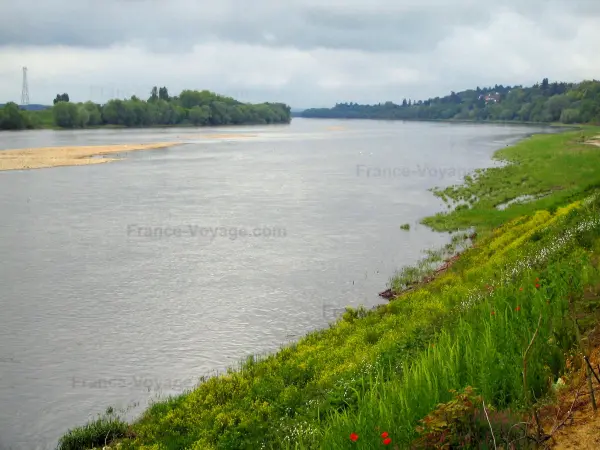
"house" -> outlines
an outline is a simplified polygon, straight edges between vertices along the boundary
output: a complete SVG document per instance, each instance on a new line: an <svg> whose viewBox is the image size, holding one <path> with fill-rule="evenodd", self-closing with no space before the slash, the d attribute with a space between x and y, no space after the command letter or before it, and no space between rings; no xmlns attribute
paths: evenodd
<svg viewBox="0 0 600 450"><path fill-rule="evenodd" d="M496 92L492 94L481 95L479 96L479 100L483 99L484 100L486 104L491 103L498 103L500 100L500 93Z"/></svg>

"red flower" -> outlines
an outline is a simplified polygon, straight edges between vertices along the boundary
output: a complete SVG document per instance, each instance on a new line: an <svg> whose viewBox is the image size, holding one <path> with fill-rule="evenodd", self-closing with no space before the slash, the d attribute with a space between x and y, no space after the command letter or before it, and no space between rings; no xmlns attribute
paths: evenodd
<svg viewBox="0 0 600 450"><path fill-rule="evenodd" d="M491 315L495 315L495 311L491 311Z"/></svg>
<svg viewBox="0 0 600 450"><path fill-rule="evenodd" d="M355 433L351 433L350 436L350 440L354 442L356 442L358 440L359 436Z"/></svg>
<svg viewBox="0 0 600 450"><path fill-rule="evenodd" d="M389 434L387 432L383 432L381 435L381 437L385 439L386 438L388 438Z"/></svg>
<svg viewBox="0 0 600 450"><path fill-rule="evenodd" d="M515 309L517 312L521 310L520 306L517 306Z"/></svg>
<svg viewBox="0 0 600 450"><path fill-rule="evenodd" d="M523 288L521 287L520 286L519 291L523 291Z"/></svg>
<svg viewBox="0 0 600 450"><path fill-rule="evenodd" d="M384 438L383 444L385 445L389 445L391 442L391 438L386 438L385 440Z"/></svg>
<svg viewBox="0 0 600 450"><path fill-rule="evenodd" d="M535 287L539 289L540 288L540 284L536 284Z"/></svg>

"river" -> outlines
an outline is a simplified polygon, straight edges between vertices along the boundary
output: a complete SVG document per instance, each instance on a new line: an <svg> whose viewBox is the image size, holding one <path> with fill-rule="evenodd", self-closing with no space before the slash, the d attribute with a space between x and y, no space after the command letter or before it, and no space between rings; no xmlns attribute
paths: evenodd
<svg viewBox="0 0 600 450"><path fill-rule="evenodd" d="M248 354L270 352L314 329L325 327L346 305L371 307L383 301L377 295L398 268L418 261L424 249L442 246L450 238L418 224L419 219L445 208L427 189L457 183L470 169L492 166L491 153L541 128L517 126L403 122L294 119L290 125L194 129L30 131L0 133L0 149L70 145L88 145L177 140L186 144L158 150L130 152L122 162L0 173L0 450L51 449L66 429L84 423L110 406L127 409L127 418L135 417L154 399L192 387L198 377L224 370ZM208 138L210 133L253 135L239 138ZM404 222L412 225L408 232L399 228Z"/></svg>

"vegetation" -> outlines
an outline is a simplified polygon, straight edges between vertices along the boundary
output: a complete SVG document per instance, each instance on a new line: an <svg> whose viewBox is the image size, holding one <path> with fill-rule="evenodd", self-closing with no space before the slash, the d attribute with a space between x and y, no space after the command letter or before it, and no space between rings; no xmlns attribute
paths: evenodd
<svg viewBox="0 0 600 450"><path fill-rule="evenodd" d="M460 120L483 121L549 122L558 122L566 124L581 123L589 123L600 124L600 81L594 80L577 83L550 83L547 78L531 87L494 85L494 87L471 89L456 93L452 92L447 96L415 101L404 99L400 105L390 101L373 105L362 105L355 103L340 103L331 108L308 109L298 114L300 117L315 118L344 118L418 120Z"/></svg>
<svg viewBox="0 0 600 450"><path fill-rule="evenodd" d="M402 225L401 224L400 229L408 231L409 229L410 231L410 224L406 223Z"/></svg>
<svg viewBox="0 0 600 450"><path fill-rule="evenodd" d="M154 87L147 102L134 96L127 100L111 100L103 105L92 103L70 103L68 94L59 94L54 100L54 106L48 110L34 111L20 110L17 104L9 103L0 109L0 129L14 129L37 128L54 126L62 128L79 128L105 126L139 127L156 126L203 126L289 123L291 119L290 107L282 103L249 104L240 102L232 98L205 91L184 90L179 96L170 97L166 87Z"/></svg>
<svg viewBox="0 0 600 450"><path fill-rule="evenodd" d="M64 94L57 94L57 95L53 101L53 104L57 104L59 102L69 102L69 95L66 93L62 93Z"/></svg>
<svg viewBox="0 0 600 450"><path fill-rule="evenodd" d="M13 102L9 102L0 109L0 130L19 130L36 128L39 123L36 119L35 113L21 110L17 104Z"/></svg>
<svg viewBox="0 0 600 450"><path fill-rule="evenodd" d="M581 169L597 162L598 148L581 143L580 131L563 134L536 136L521 143L509 151L513 162L488 179L481 173L470 186L478 194L478 209L453 211L434 219L439 230L474 225L477 237L470 231L457 234L443 251L428 253L426 267L403 271L389 283L397 297L371 311L348 308L342 319L327 329L312 333L275 354L251 357L226 374L201 381L196 390L154 404L130 427L128 437L119 439L123 449L305 449L398 448L440 448L443 443L467 448L492 441L505 448L529 445L536 408L552 394L552 385L564 370L567 356L576 348L578 332L572 319L578 316L582 334L598 320L596 306L600 298L600 173ZM544 173L561 170L568 151L576 172L565 179L562 190L553 191L545 198L497 210L498 192L489 188L492 177L498 188L524 182L515 165L548 163ZM459 252L445 270L431 278L432 266ZM69 436L81 436L78 428L62 439L60 449L72 449ZM429 281L401 294L398 288L424 280ZM600 131L590 128L583 132L584 139ZM87 446L97 445L90 435ZM475 246L468 247L468 239L475 239Z"/></svg>

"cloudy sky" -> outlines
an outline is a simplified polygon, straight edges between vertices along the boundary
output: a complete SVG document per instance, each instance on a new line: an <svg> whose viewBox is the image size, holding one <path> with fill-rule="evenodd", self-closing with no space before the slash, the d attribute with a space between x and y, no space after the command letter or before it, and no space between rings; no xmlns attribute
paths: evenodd
<svg viewBox="0 0 600 450"><path fill-rule="evenodd" d="M208 89L247 101L283 101L294 107L329 106L341 101L369 103L406 98L422 99L472 87L499 84L531 84L547 76L552 80L576 81L600 77L600 0L100 0L0 0L0 102L21 100L22 65L28 67L30 103L50 103L58 92L67 92L73 101L100 101L134 94L146 99L153 85L167 86L172 95L184 89Z"/></svg>

